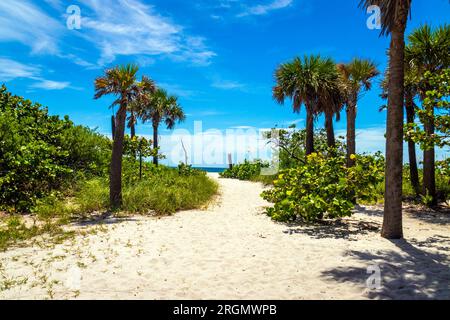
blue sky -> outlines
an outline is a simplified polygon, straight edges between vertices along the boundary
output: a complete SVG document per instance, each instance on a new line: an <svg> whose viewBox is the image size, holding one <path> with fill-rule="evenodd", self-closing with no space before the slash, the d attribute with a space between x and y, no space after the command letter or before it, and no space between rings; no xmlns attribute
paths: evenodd
<svg viewBox="0 0 450 320"><path fill-rule="evenodd" d="M168 91L178 96L188 116L187 121L178 127L193 131L194 121L202 120L204 129L216 128L222 130L232 128L288 126L291 122L303 126L304 113L294 115L290 106L279 106L272 99L273 74L277 65L299 55L317 53L334 58L336 62L345 62L357 57L373 59L382 71L386 68L386 50L389 44L389 38L380 38L378 30L369 30L366 25L369 15L357 7L359 0L334 1L324 0L209 0L198 1L164 0L1 0L0 5L0 83L5 82L10 90L49 107L50 113L70 116L76 123L83 124L107 134L110 130L110 99L93 100L93 81L106 68L120 63L139 62L142 73L148 75ZM386 114L378 112L380 104L378 80L373 89L360 100L357 122L359 151L382 150ZM412 19L409 23L408 31L424 23L435 25L450 22L450 6L447 0L415 0L413 4ZM71 5L77 5L81 10L81 30L71 30L66 27L67 9ZM140 125L137 134L151 135L150 127ZM345 129L345 116L336 126L338 133ZM316 126L323 126L323 121L319 120Z"/></svg>

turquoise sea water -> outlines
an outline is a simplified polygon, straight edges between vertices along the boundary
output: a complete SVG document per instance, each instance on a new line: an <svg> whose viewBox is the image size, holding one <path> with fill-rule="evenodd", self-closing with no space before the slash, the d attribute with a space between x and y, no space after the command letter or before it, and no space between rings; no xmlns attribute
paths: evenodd
<svg viewBox="0 0 450 320"><path fill-rule="evenodd" d="M228 168L222 167L195 167L193 168L208 172L213 173L219 173L223 172ZM175 169L178 167L171 167Z"/></svg>
<svg viewBox="0 0 450 320"><path fill-rule="evenodd" d="M226 168L207 167L196 167L194 168L199 169L207 172L214 173L219 173L224 172L224 171Z"/></svg>

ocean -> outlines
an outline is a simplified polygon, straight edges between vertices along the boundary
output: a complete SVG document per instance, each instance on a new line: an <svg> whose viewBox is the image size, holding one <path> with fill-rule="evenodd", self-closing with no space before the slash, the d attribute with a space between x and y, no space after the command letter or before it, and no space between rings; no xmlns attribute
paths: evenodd
<svg viewBox="0 0 450 320"><path fill-rule="evenodd" d="M224 172L227 168L221 167L223 168L211 167L195 167L193 168L197 169L212 173L220 173Z"/></svg>

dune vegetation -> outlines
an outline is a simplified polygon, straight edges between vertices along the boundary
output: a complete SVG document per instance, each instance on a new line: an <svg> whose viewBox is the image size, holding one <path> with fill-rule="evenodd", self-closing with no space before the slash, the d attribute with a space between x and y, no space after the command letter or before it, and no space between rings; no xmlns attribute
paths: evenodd
<svg viewBox="0 0 450 320"><path fill-rule="evenodd" d="M2 173L0 180L0 250L14 243L29 239L41 234L60 235L64 234L62 226L75 220L92 218L116 213L161 215L172 214L177 211L200 208L206 205L217 192L217 183L207 177L205 173L184 164L177 168L170 168L158 164L156 159L163 158L156 143L140 137L126 135L116 128L126 129L120 125L115 126L113 141L91 129L76 125L67 117L50 116L46 108L9 92L3 85L0 90L0 154L0 169ZM134 97L125 111L128 116L128 126L133 127L139 119L152 122L155 129L164 121L169 129L185 117L177 99L160 90L155 91L154 84L145 76L142 82L129 83L131 89L143 95ZM117 166L111 165L111 160L118 161L113 155L115 149L120 148L120 172L116 173ZM116 70L137 70L125 65L106 72L117 76ZM100 89L103 80L97 80L97 92L110 92L108 85ZM120 179L118 195L115 185L110 184ZM154 157L154 163L147 162L148 157ZM120 137L122 145L114 147Z"/></svg>
<svg viewBox="0 0 450 320"><path fill-rule="evenodd" d="M225 178L258 181L271 185L273 189L263 192L262 197L275 205L266 212L274 219L280 221L301 220L305 222L315 222L326 219L350 216L356 204L381 203L391 202L395 192L400 193L400 202L407 201L437 209L439 204L446 204L450 198L450 159L435 161L435 148L449 147L449 103L450 63L448 51L450 47L450 27L446 25L434 29L426 24L410 33L404 52L405 78L405 97L400 107L406 114L405 121L400 124L403 138L397 146L403 149L403 141L407 142L409 160L398 167L400 175L393 183L389 180L393 178L390 161L380 153L374 155L356 153L357 103L361 94L371 89L379 72L374 62L357 58L348 63L335 63L332 59L316 55L295 58L291 61L280 65L275 72L276 84L273 89L273 98L282 105L288 100L292 102L294 112L299 113L304 106L307 114L306 129L298 130L295 125L287 129L273 129L266 137L278 148L280 174L273 176L261 176L261 169L268 164L257 161L239 164L221 174ZM339 122L342 111L347 113L347 138L335 137L333 126L334 119ZM383 90L382 97L389 100L392 72L388 69L381 84ZM324 130L315 130L315 120L322 115L325 119ZM418 166L416 145L423 151L423 167ZM388 190L395 181L400 190L393 192ZM390 157L389 147L386 156ZM380 112L387 107L381 106Z"/></svg>

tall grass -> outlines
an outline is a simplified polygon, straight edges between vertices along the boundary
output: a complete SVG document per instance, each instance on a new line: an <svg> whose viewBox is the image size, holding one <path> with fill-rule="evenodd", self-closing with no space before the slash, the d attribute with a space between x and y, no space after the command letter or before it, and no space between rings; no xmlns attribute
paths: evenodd
<svg viewBox="0 0 450 320"><path fill-rule="evenodd" d="M194 209L202 207L217 193L218 187L217 183L207 177L204 173L194 172L190 175L181 175L177 170L162 167L151 175L146 176L141 180L134 180L126 182L123 188L123 204L120 210L127 213L152 214L162 215L175 213L176 211ZM36 208L36 212L40 218L49 219L57 217L64 217L68 215L87 216L94 212L108 211L109 201L109 193L108 180L103 178L95 178L84 182L78 185L72 197L56 200L50 197L41 202Z"/></svg>
<svg viewBox="0 0 450 320"><path fill-rule="evenodd" d="M180 210L186 210L199 208L206 204L217 191L218 187L216 183L205 175L180 176L176 171L170 171L162 175L156 176L150 179L141 181L134 185L125 189L124 198L123 210L132 213L139 213L144 214L153 212L157 214L171 214Z"/></svg>

